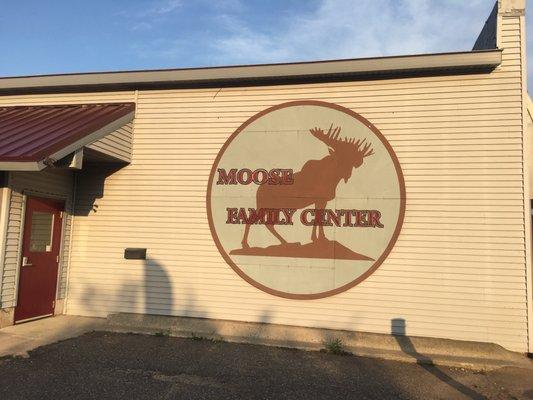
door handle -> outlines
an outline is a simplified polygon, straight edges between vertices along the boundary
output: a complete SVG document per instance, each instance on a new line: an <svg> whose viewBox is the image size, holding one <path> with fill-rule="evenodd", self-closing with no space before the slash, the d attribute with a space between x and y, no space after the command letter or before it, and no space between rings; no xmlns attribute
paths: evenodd
<svg viewBox="0 0 533 400"><path fill-rule="evenodd" d="M22 260L22 266L24 267L28 266L32 266L31 262L30 264L28 258L29 257L23 257Z"/></svg>

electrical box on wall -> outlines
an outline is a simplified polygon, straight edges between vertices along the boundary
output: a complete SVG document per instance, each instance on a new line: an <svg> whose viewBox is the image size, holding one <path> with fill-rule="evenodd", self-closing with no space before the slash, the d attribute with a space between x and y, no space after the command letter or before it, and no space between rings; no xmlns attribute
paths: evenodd
<svg viewBox="0 0 533 400"><path fill-rule="evenodd" d="M146 258L146 248L126 248L124 251L124 258L127 259L140 259L145 260Z"/></svg>

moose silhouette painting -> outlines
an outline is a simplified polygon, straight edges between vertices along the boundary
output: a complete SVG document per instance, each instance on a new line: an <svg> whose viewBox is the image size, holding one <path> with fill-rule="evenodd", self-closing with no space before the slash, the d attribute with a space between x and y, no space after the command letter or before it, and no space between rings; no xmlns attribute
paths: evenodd
<svg viewBox="0 0 533 400"><path fill-rule="evenodd" d="M365 158L374 154L371 143L367 143L365 139L357 140L353 138L340 138L341 131L340 127L333 128L333 123L327 133L316 127L308 130L312 136L327 146L329 154L318 160L307 160L300 171L293 173L293 182L289 185L262 185L258 187L256 195L256 209L286 209L301 210L310 207L314 210L315 214L326 208L327 203L336 197L337 187L341 181L348 182L352 176L353 170L359 168L363 165ZM324 233L324 224L317 222L317 218L310 229L310 242L305 244L299 243L289 243L276 229L275 225L266 223L254 229L268 229L281 244L264 247L254 247L249 245L249 235L251 224L245 224L242 242L242 248L232 250L229 254L236 255L335 259L358 260L374 260L369 257L355 252L334 240L329 240Z"/></svg>

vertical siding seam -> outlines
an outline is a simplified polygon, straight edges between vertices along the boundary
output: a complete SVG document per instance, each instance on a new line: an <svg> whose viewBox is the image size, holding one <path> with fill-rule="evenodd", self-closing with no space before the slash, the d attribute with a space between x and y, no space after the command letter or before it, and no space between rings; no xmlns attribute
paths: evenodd
<svg viewBox="0 0 533 400"><path fill-rule="evenodd" d="M139 91L135 89L134 93L135 113L133 120L131 123L132 124L131 135L130 157L130 163L133 163L134 158L134 147L135 133L135 129L137 117L137 111L138 99Z"/></svg>
<svg viewBox="0 0 533 400"><path fill-rule="evenodd" d="M65 263L65 267L62 271L61 280L62 278L61 285L61 291L60 298L64 299L66 295L66 283L68 271L70 267L69 260L71 242L72 234L72 219L73 217L71 213L71 208L67 214L67 219L68 235L68 245L65 237L66 250L63 250L62 256Z"/></svg>
<svg viewBox="0 0 533 400"><path fill-rule="evenodd" d="M66 197L65 204L64 217L62 221L61 240L59 252L60 262L58 270L57 284L56 293L56 299L60 299L64 298L63 287L65 271L67 271L69 267L68 261L65 260L64 254L65 250L65 246L70 240L72 235L71 228L69 228L70 211L72 207L72 193ZM70 247L70 243L68 246Z"/></svg>
<svg viewBox="0 0 533 400"><path fill-rule="evenodd" d="M66 276L64 301L63 310L63 314L68 314L69 289L69 284L72 265L71 261L72 257L72 250L74 231L75 218L76 206L76 198L78 178L78 174L74 174L72 189L72 215L71 219L70 232L68 254L68 259L67 263L68 265L67 272Z"/></svg>
<svg viewBox="0 0 533 400"><path fill-rule="evenodd" d="M65 239L67 232L67 203L65 200L65 209L63 217L61 223L61 238L60 243L59 254L58 273L56 279L56 291L54 299L56 300L60 298L61 292L62 275L63 271L64 264L63 259L63 252Z"/></svg>

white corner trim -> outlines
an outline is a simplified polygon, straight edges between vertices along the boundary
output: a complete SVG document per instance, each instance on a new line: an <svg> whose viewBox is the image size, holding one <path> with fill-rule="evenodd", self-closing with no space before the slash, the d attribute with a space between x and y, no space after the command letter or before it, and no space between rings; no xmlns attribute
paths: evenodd
<svg viewBox="0 0 533 400"><path fill-rule="evenodd" d="M2 289L5 254L6 239L7 233L9 214L11 194L11 188L7 185L2 189L2 194L0 214L0 309L2 306L1 299Z"/></svg>

